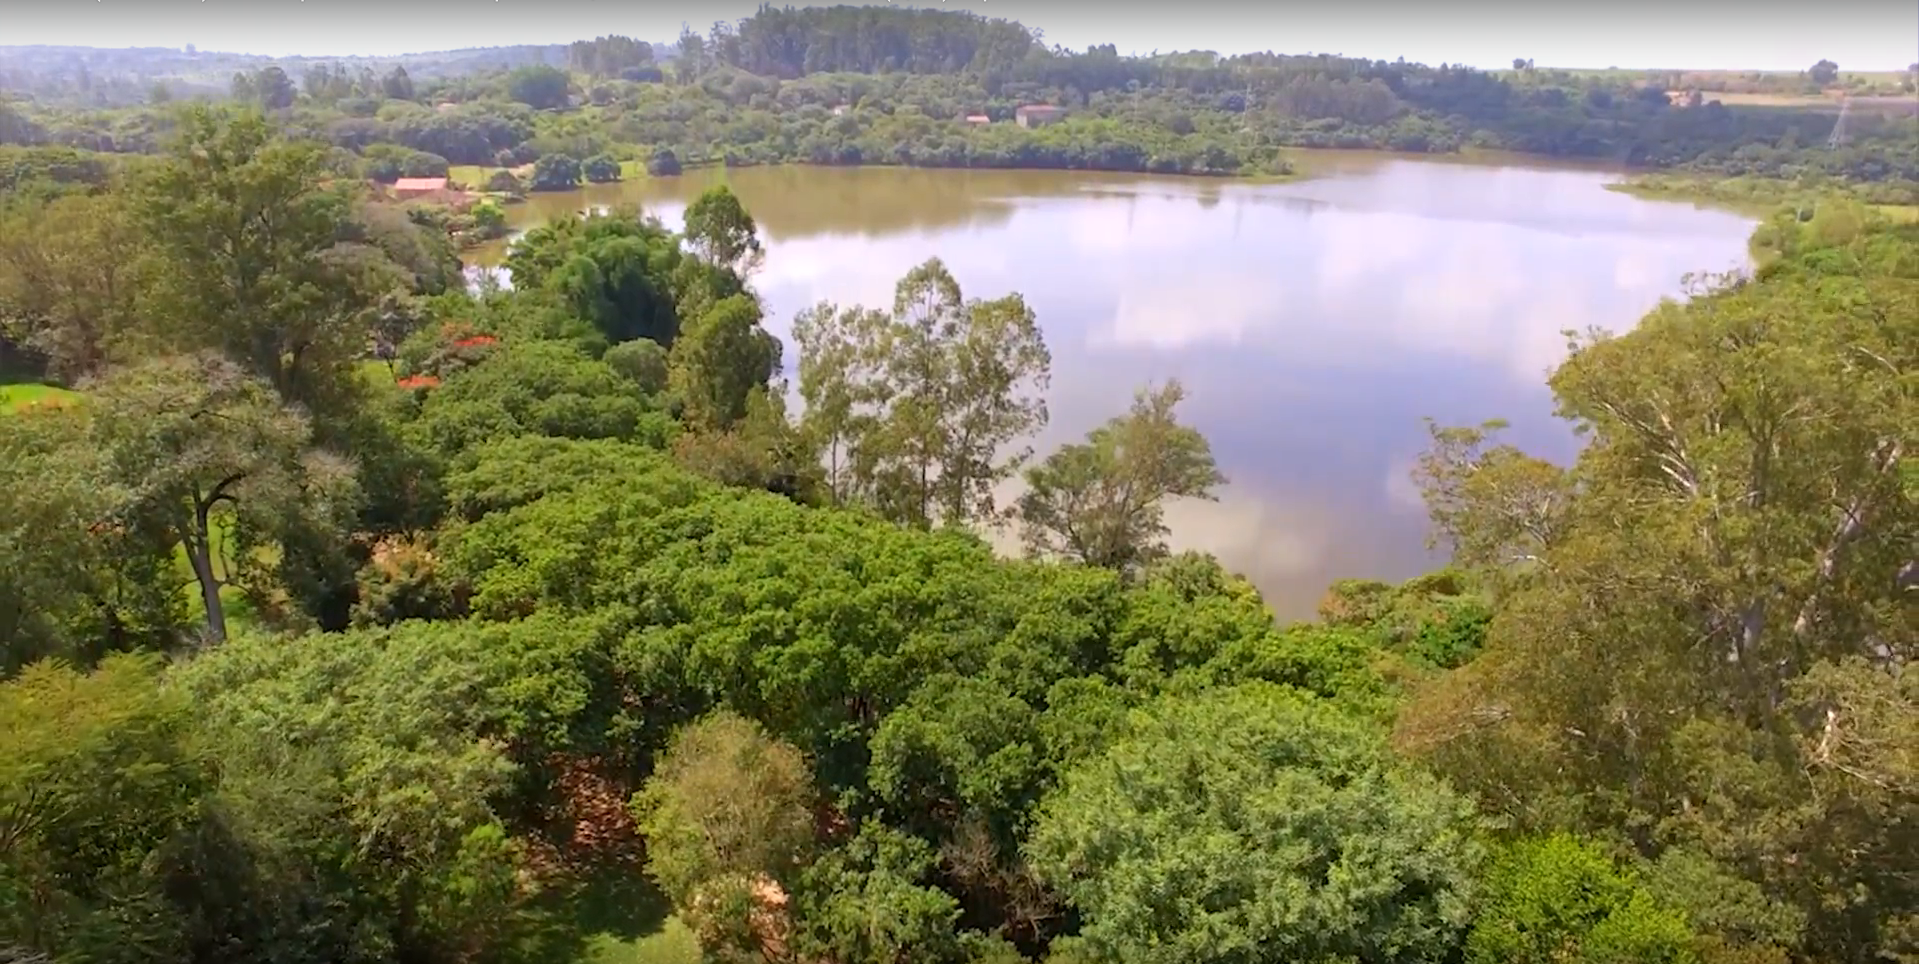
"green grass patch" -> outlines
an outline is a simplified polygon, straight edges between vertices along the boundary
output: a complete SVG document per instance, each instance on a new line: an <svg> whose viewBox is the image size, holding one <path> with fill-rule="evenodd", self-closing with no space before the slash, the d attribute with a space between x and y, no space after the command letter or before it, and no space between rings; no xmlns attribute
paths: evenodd
<svg viewBox="0 0 1919 964"><path fill-rule="evenodd" d="M1895 223L1906 224L1919 223L1919 205L1871 204L1870 209L1883 215Z"/></svg>
<svg viewBox="0 0 1919 964"><path fill-rule="evenodd" d="M699 964L701 957L697 941L689 928L670 914L670 904L646 876L629 867L609 866L587 876L578 886L550 896L559 898L552 910L570 919L574 932L591 935L582 960L588 964Z"/></svg>
<svg viewBox="0 0 1919 964"><path fill-rule="evenodd" d="M356 364L356 373L367 386L384 390L392 389L397 382L396 366L380 359L367 359Z"/></svg>
<svg viewBox="0 0 1919 964"><path fill-rule="evenodd" d="M701 956L699 945L692 932L676 917L669 917L659 932L635 939L622 939L609 935L599 935L589 943L584 959L589 964L700 964Z"/></svg>
<svg viewBox="0 0 1919 964"><path fill-rule="evenodd" d="M52 407L71 404L81 398L80 393L55 386L36 383L0 384L0 413L9 413L43 407Z"/></svg>

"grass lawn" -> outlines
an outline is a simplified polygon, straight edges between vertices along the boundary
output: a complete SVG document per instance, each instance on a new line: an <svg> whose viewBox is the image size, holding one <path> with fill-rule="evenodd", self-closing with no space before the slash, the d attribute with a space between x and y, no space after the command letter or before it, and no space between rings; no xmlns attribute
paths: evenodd
<svg viewBox="0 0 1919 964"><path fill-rule="evenodd" d="M0 414L41 406L57 406L71 403L80 397L79 393L64 388L36 383L0 384Z"/></svg>
<svg viewBox="0 0 1919 964"><path fill-rule="evenodd" d="M590 943L585 959L590 964L700 964L701 956L698 944L691 931L675 917L668 917L659 932L634 939L623 939L610 935L600 935Z"/></svg>
<svg viewBox="0 0 1919 964"><path fill-rule="evenodd" d="M461 183L473 188L482 188L489 177L501 168L479 165L449 165L449 179Z"/></svg>
<svg viewBox="0 0 1919 964"><path fill-rule="evenodd" d="M1884 215L1896 223L1919 223L1919 205L1899 205L1879 204L1869 206L1875 211Z"/></svg>
<svg viewBox="0 0 1919 964"><path fill-rule="evenodd" d="M368 386L384 389L391 389L396 383L395 368L385 361L377 359L359 361L356 366L356 373Z"/></svg>

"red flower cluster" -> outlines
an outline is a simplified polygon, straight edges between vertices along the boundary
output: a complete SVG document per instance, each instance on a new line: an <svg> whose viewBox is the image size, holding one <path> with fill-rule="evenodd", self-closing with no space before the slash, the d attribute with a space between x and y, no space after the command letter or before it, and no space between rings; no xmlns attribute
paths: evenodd
<svg viewBox="0 0 1919 964"><path fill-rule="evenodd" d="M410 389L431 388L439 385L441 380L437 376L427 375L413 375L398 379L397 383L400 388Z"/></svg>
<svg viewBox="0 0 1919 964"><path fill-rule="evenodd" d="M461 348L471 348L496 344L498 340L495 336L487 335L474 335L459 339L453 342L454 347Z"/></svg>

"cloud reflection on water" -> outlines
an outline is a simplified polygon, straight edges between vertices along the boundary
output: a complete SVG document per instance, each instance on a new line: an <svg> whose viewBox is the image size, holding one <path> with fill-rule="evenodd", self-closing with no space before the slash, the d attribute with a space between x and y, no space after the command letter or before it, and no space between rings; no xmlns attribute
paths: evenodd
<svg viewBox="0 0 1919 964"><path fill-rule="evenodd" d="M1177 546L1207 549L1253 577L1283 616L1306 616L1327 583L1342 577L1404 578L1427 566L1423 513L1405 474L1424 443L1423 415L1454 424L1504 416L1514 423L1512 441L1555 458L1573 453L1571 435L1553 419L1543 376L1564 356L1563 329L1627 328L1691 273L1743 264L1750 221L1685 205L1649 203L1604 189L1605 174L1387 160L1319 180L1271 186L1034 172L738 171L726 175L751 211L772 213L765 269L755 282L770 304L769 328L786 337L794 313L819 301L886 306L898 277L930 256L944 258L969 296L987 298L1020 290L1038 313L1054 357L1051 423L1035 444L1042 453L1124 410L1135 387L1176 375L1190 387L1185 417L1207 433L1231 484L1217 503L1176 504L1168 513ZM867 182L879 186L862 211L884 201L887 212L858 232L864 212L826 212L832 200L859 196ZM675 224L690 184L645 187L665 194L651 206Z"/></svg>

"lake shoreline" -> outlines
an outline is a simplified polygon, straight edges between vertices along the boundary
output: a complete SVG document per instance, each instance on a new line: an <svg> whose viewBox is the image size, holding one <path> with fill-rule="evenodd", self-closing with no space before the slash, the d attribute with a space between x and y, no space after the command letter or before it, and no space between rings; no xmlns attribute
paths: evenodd
<svg viewBox="0 0 1919 964"><path fill-rule="evenodd" d="M1606 186L1608 190L1646 201L1692 204L1703 209L1724 211L1762 219L1788 205L1806 207L1820 200L1836 197L1857 200L1897 220L1919 221L1919 191L1903 191L1880 184L1857 185L1840 182L1803 182L1778 179L1737 177L1713 177L1648 171Z"/></svg>
<svg viewBox="0 0 1919 964"><path fill-rule="evenodd" d="M1202 183L1287 184L1329 176L1340 162L1353 160L1404 161L1491 167L1517 167L1539 170L1577 170L1600 171L1635 177L1660 174L1663 169L1627 167L1601 160L1472 148L1450 152L1413 152L1366 148L1281 148L1284 158L1294 169L1284 173L1256 171L1157 171L1141 168L1121 168L979 165L933 165L876 162L848 164L812 162L798 159L764 163L729 164L719 161L684 162L682 174L649 175L638 162L623 162L621 181L585 182L567 190L528 190L526 197L568 193L597 186L640 180L665 181L700 172L784 169L864 170L868 169L933 171L1114 175L1177 179ZM496 172L513 169L482 165L451 165L448 177L478 187Z"/></svg>

